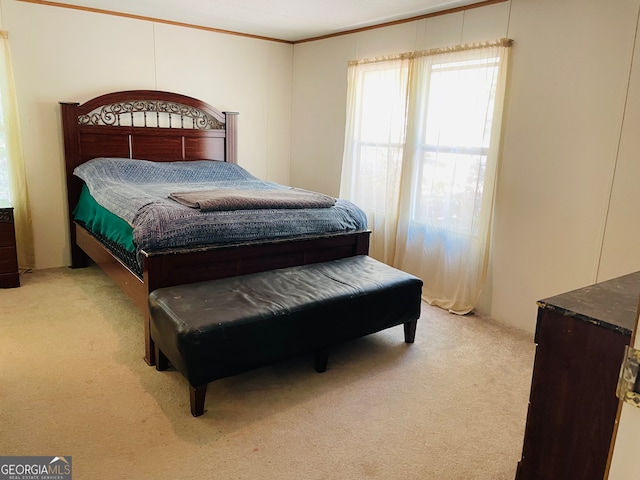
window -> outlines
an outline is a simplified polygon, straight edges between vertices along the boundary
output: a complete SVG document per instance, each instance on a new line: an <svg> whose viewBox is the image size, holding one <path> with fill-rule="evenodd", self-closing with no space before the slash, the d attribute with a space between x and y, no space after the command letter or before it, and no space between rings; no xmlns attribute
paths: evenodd
<svg viewBox="0 0 640 480"><path fill-rule="evenodd" d="M401 67L397 69L379 69L374 65L363 70L359 80L359 109L361 113L358 120L357 146L355 150L357 171L353 178L358 180L352 185L361 204L374 211L382 213L395 210L398 202L389 199L397 200L397 196L392 194L399 184L404 144L404 131L407 78Z"/></svg>
<svg viewBox="0 0 640 480"><path fill-rule="evenodd" d="M416 194L413 199L412 210L412 220L462 234L478 235L487 158L490 142L499 58L484 58L479 60L435 64L430 67L428 97L419 107L424 117L424 130L421 135L419 168L416 177Z"/></svg>
<svg viewBox="0 0 640 480"><path fill-rule="evenodd" d="M505 82L509 39L496 42L402 55L386 59L351 63L349 67L349 87L341 195L362 207L367 214L372 235L370 255L420 276L425 283L425 298L430 302L461 313L470 312L477 302L486 271Z"/></svg>
<svg viewBox="0 0 640 480"><path fill-rule="evenodd" d="M0 29L0 199L10 198L13 208L17 247L18 264L21 269L28 269L33 268L35 263L34 252L34 246L28 193L20 135L16 96L11 65L11 58L7 32Z"/></svg>
<svg viewBox="0 0 640 480"><path fill-rule="evenodd" d="M0 199L9 199L9 187L8 166L6 142L5 127L5 123L2 106L2 93L0 88Z"/></svg>

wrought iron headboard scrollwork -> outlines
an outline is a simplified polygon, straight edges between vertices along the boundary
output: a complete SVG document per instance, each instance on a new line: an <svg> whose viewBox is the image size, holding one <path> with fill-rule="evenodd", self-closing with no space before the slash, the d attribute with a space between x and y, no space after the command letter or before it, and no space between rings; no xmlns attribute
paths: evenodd
<svg viewBox="0 0 640 480"><path fill-rule="evenodd" d="M133 101L123 101L101 106L86 114L78 116L78 125L85 125L128 126L139 127L170 128L212 130L225 130L225 124L204 111L194 107L174 102L157 100L135 100Z"/></svg>

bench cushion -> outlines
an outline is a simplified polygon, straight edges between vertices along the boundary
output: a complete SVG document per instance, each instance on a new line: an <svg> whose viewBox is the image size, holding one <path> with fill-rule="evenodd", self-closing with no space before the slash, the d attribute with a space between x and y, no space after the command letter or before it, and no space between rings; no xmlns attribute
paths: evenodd
<svg viewBox="0 0 640 480"><path fill-rule="evenodd" d="M194 387L217 379L236 374L286 358L323 349L332 345L414 320L419 317L422 281L416 277L381 263L367 256L358 256L332 261L159 289L150 294L151 336L163 353Z"/></svg>

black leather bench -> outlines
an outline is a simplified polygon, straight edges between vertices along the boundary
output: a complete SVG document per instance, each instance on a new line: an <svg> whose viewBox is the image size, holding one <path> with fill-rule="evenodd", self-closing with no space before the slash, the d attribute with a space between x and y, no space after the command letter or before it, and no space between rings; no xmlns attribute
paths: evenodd
<svg viewBox="0 0 640 480"><path fill-rule="evenodd" d="M203 413L207 384L213 380L237 374L287 358L307 353L315 353L315 369L320 372L327 369L328 347L404 323L405 342L413 343L420 310L422 281L416 277L381 263L367 256L357 256L344 259L203 282L157 289L149 295L151 337L155 343L157 370L165 370L169 362L186 377L190 385L191 414L196 417Z"/></svg>

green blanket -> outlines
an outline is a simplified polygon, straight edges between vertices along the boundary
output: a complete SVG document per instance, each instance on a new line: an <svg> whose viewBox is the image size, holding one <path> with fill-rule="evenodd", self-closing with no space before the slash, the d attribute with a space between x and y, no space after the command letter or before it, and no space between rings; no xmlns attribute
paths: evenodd
<svg viewBox="0 0 640 480"><path fill-rule="evenodd" d="M124 220L98 204L91 195L86 185L83 185L79 201L73 212L74 219L84 224L94 233L101 235L114 242L120 245L129 252L135 253L136 249L133 239L133 228Z"/></svg>

